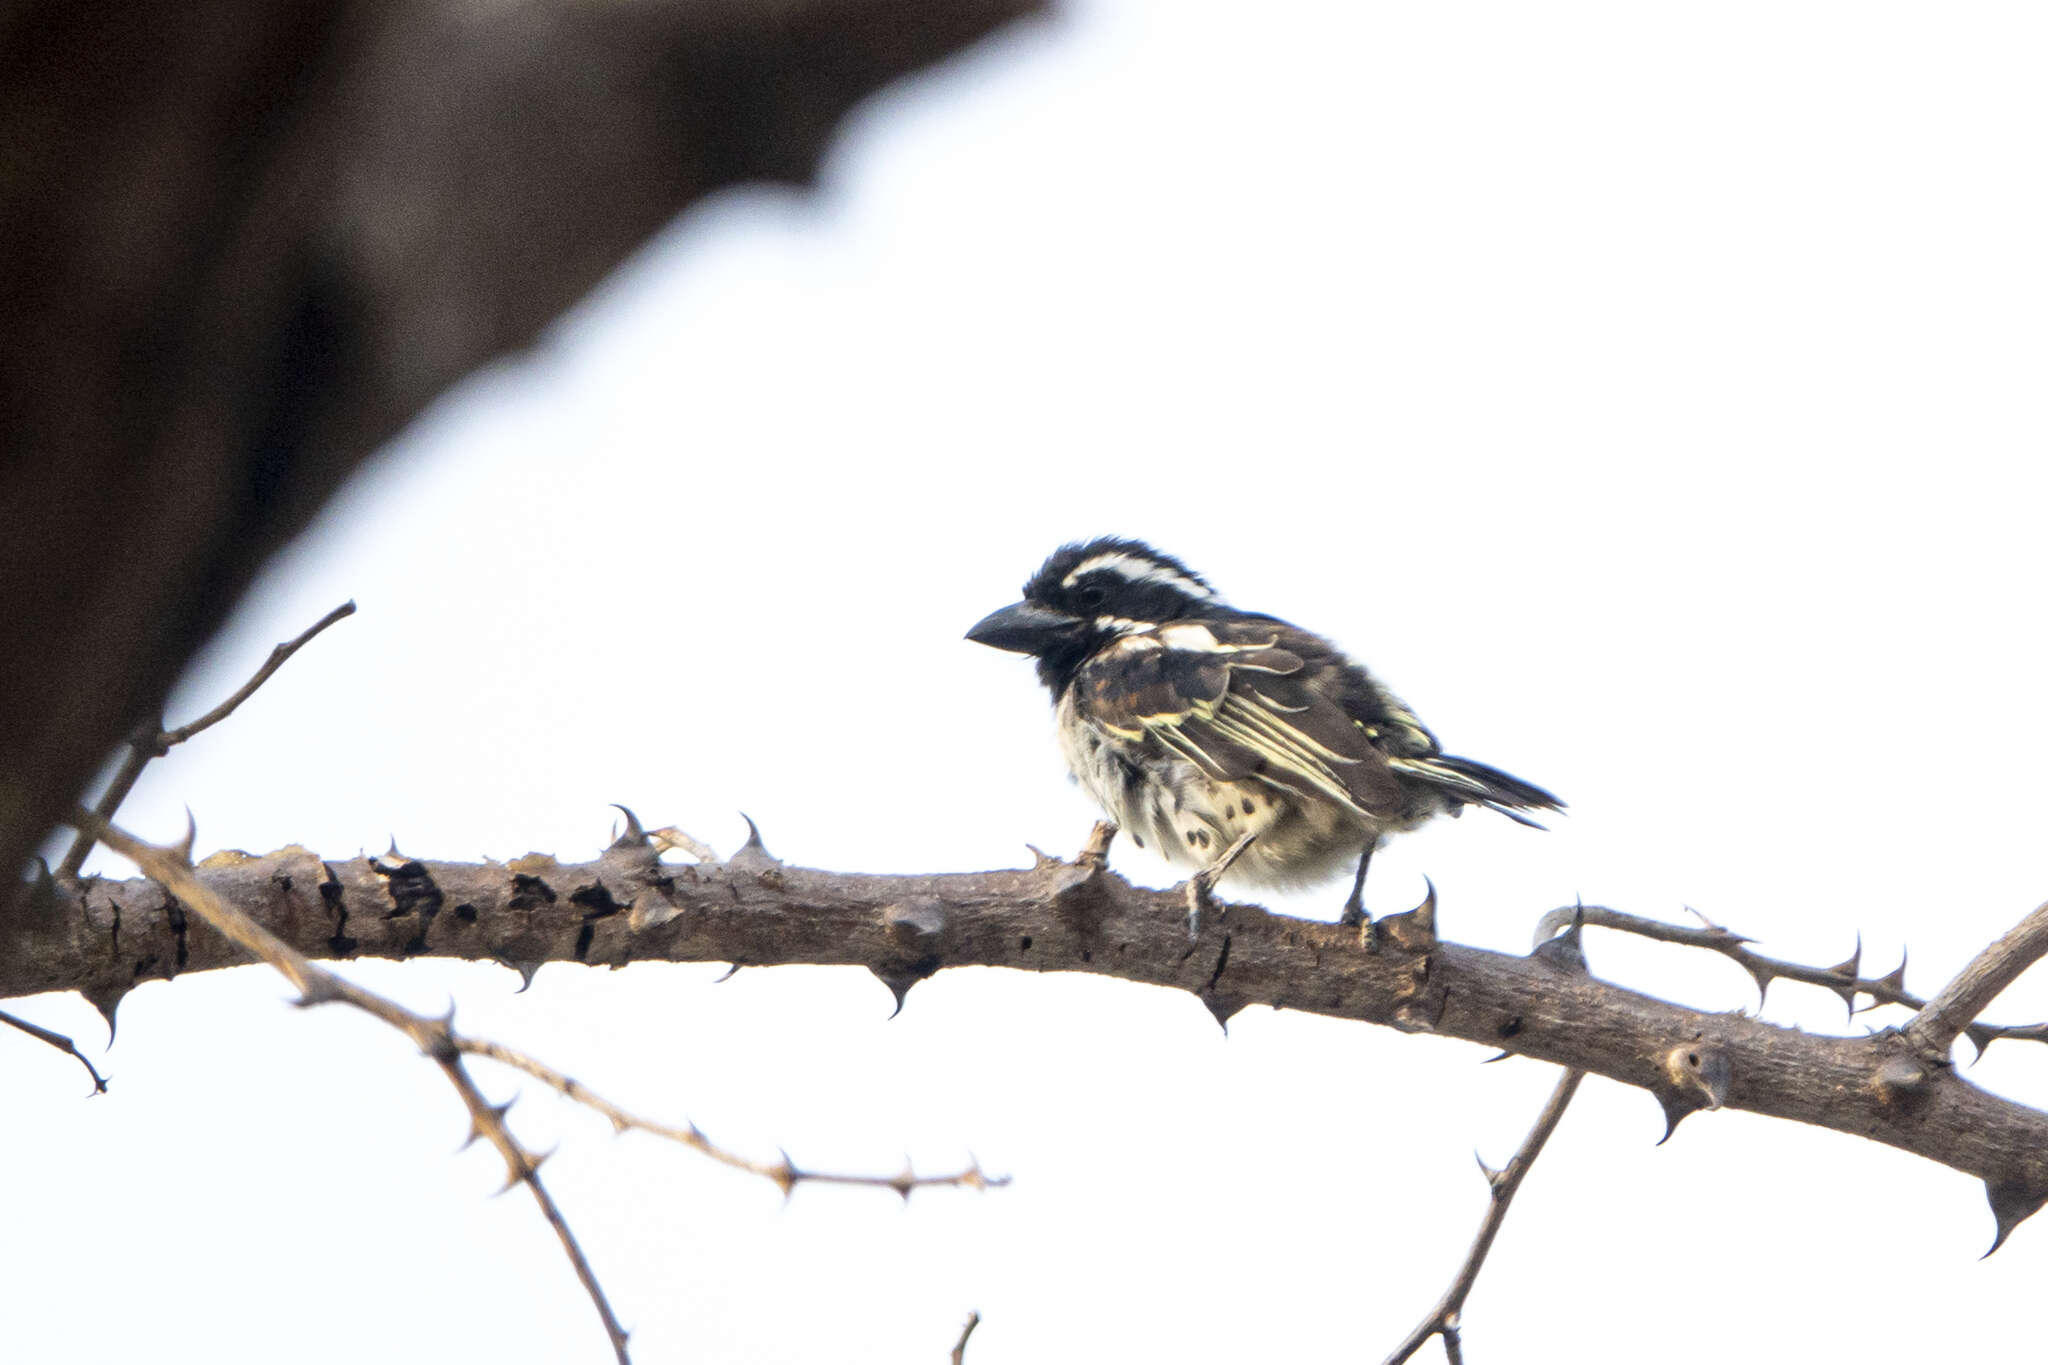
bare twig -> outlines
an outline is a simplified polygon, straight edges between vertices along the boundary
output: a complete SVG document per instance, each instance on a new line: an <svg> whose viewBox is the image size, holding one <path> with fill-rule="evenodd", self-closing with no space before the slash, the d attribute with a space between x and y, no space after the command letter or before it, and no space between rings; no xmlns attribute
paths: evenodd
<svg viewBox="0 0 2048 1365"><path fill-rule="evenodd" d="M971 1311L950 1354L951 1365L964 1365L966 1349L969 1339L982 1320L978 1311Z"/></svg>
<svg viewBox="0 0 2048 1365"><path fill-rule="evenodd" d="M1673 924L1601 906L1572 906L1551 910L1540 920L1536 938L1539 942L1580 912L1585 925L1624 932L1651 940L1714 951L1743 967L1757 983L1760 997L1774 980L1783 979L1821 987L1838 994L1853 1013L1860 1012L1855 997L1867 995L1873 1003L1863 1009L1889 1004L1922 1011L1929 1002L1904 987L1906 960L1881 978L1860 975L1861 945L1843 962L1824 968L1766 956L1746 946L1753 940L1703 918L1701 927ZM2000 1039L2048 1042L2048 1024L1998 1025L1970 1021L1963 1027L1979 1050Z"/></svg>
<svg viewBox="0 0 2048 1365"><path fill-rule="evenodd" d="M1967 1030L1977 1037L1976 1016L2027 969L2048 952L2048 903L2043 903L1994 943L1987 947L1908 1022L1903 1031L1909 1042L1924 1055L1945 1058L1957 1035Z"/></svg>
<svg viewBox="0 0 2048 1365"><path fill-rule="evenodd" d="M222 703L194 721L173 730L163 730L160 723L140 727L131 738L121 766L92 811L100 821L110 821L127 798L149 762L166 754L170 749L227 718L257 690L299 649L333 624L357 611L353 600L342 603L294 639L276 645L265 662L246 683ZM77 877L97 838L91 830L81 828L62 861L58 876Z"/></svg>
<svg viewBox="0 0 2048 1365"><path fill-rule="evenodd" d="M799 1183L838 1184L892 1189L907 1201L914 1189L942 1186L982 1189L1007 1185L1008 1176L988 1176L974 1160L958 1172L942 1175L917 1175L907 1161L903 1171L895 1175L861 1175L799 1168L783 1152L775 1163L753 1160L716 1145L693 1123L676 1126L634 1115L594 1092L575 1079L527 1055L486 1039L458 1037L453 1041L462 1052L484 1057L521 1071L607 1118L619 1133L635 1129L688 1146L722 1164L767 1178L787 1194Z"/></svg>
<svg viewBox="0 0 2048 1365"><path fill-rule="evenodd" d="M1517 1190L1565 1112L1585 1074L1577 1069L1566 1069L1518 1150L1503 1168L1494 1170L1480 1163L1489 1183L1491 1201L1464 1261L1443 1297L1386 1359L1383 1365L1402 1365L1432 1337L1441 1337L1450 1365L1462 1365L1460 1325L1463 1306L1474 1285Z"/></svg>
<svg viewBox="0 0 2048 1365"><path fill-rule="evenodd" d="M94 1094L106 1093L107 1082L84 1055L78 1051L72 1039L1 1010L0 1022L16 1028L77 1059L90 1075L94 1085Z"/></svg>
<svg viewBox="0 0 2048 1365"><path fill-rule="evenodd" d="M598 1313L620 1365L628 1365L627 1336L569 1225L537 1174L543 1158L530 1152L514 1137L503 1117L508 1107L488 1103L464 1065L461 1041L452 1028L452 1016L437 1019L415 1013L318 966L221 898L197 876L190 862L190 841L176 852L150 845L98 818L78 812L75 823L130 860L208 924L253 957L271 964L299 990L301 1006L339 1001L355 1006L408 1035L443 1071L470 1113L472 1141L481 1136L497 1150L508 1168L507 1184L525 1184L557 1237Z"/></svg>

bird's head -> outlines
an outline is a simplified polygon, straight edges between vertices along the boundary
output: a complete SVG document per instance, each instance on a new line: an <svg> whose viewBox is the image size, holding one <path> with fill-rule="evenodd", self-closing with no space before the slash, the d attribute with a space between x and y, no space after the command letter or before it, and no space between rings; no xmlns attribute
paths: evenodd
<svg viewBox="0 0 2048 1365"><path fill-rule="evenodd" d="M1100 538L1061 547L1024 586L1022 600L988 615L968 631L967 639L993 647L1037 657L1041 679L1057 692L1085 658L1116 637L1167 622L1205 616L1226 609L1212 587L1179 560L1137 540Z"/></svg>

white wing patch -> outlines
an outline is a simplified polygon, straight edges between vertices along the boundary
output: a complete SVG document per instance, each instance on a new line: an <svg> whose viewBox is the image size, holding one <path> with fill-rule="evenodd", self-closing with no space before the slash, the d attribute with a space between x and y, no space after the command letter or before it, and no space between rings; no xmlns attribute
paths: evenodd
<svg viewBox="0 0 2048 1365"><path fill-rule="evenodd" d="M1278 638L1235 644L1220 642L1206 623L1189 621L1162 625L1155 633L1160 641L1168 648L1203 654L1230 655L1259 652L1275 647ZM1260 665L1236 660L1231 667L1248 668L1257 671L1278 672L1284 670L1264 668ZM1297 661L1287 667L1299 666Z"/></svg>

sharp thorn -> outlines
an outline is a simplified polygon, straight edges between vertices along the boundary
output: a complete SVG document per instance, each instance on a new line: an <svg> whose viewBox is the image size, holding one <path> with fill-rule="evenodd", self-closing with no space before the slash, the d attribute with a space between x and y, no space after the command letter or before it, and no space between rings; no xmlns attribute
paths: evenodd
<svg viewBox="0 0 2048 1365"><path fill-rule="evenodd" d="M2042 1207L2047 1198L2023 1181L1993 1183L1987 1179L1985 1183L1988 1201L1996 1223L1995 1239L1980 1259L1989 1257L2003 1245L2014 1229Z"/></svg>
<svg viewBox="0 0 2048 1365"><path fill-rule="evenodd" d="M1971 1042L1975 1050L1975 1060L1980 1060L1985 1052L1998 1035L1988 1026L1973 1022L1965 1026L1964 1032Z"/></svg>
<svg viewBox="0 0 2048 1365"><path fill-rule="evenodd" d="M640 820L632 809L620 803L610 803L625 816L626 830L614 840L613 847L645 847L650 843L649 838Z"/></svg>
<svg viewBox="0 0 2048 1365"><path fill-rule="evenodd" d="M786 1150L778 1149L781 1164L769 1173L771 1178L782 1191L786 1200L792 1197L795 1186L803 1177L790 1158Z"/></svg>
<svg viewBox="0 0 2048 1365"><path fill-rule="evenodd" d="M1387 916L1376 922L1385 942L1406 953L1428 953L1437 947L1436 918L1437 900L1433 883L1425 876L1426 894L1422 902L1412 911Z"/></svg>
<svg viewBox="0 0 2048 1365"><path fill-rule="evenodd" d="M107 1047L113 1046L117 1030L117 1013L119 1005L127 993L128 988L118 987L112 989L90 993L81 992L86 1000L97 1010L105 1022L108 1030Z"/></svg>
<svg viewBox="0 0 2048 1365"><path fill-rule="evenodd" d="M1251 1002L1240 996L1211 992L1205 992L1198 997L1228 1039L1229 1033L1229 1021Z"/></svg>
<svg viewBox="0 0 2048 1365"><path fill-rule="evenodd" d="M1753 959L1743 959L1743 964L1757 985L1759 996L1758 1004L1760 1009L1766 1001L1769 987L1776 978L1777 974L1771 968L1760 963Z"/></svg>
<svg viewBox="0 0 2048 1365"><path fill-rule="evenodd" d="M1666 1129L1655 1145L1661 1146L1668 1142L1682 1121L1698 1110L1699 1105L1688 1098L1662 1091L1655 1093L1666 1120Z"/></svg>
<svg viewBox="0 0 2048 1365"><path fill-rule="evenodd" d="M1540 943L1531 951L1530 956L1577 975L1586 975L1589 970L1583 949L1584 907L1579 907L1574 910L1571 922L1566 928Z"/></svg>

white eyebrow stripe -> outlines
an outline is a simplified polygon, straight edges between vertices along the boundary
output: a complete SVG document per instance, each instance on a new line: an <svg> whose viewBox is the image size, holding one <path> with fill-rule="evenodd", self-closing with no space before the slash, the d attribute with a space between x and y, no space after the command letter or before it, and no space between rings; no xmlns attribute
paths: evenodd
<svg viewBox="0 0 2048 1365"><path fill-rule="evenodd" d="M1169 585L1192 597L1206 599L1215 595L1211 588L1164 565L1122 552L1110 552L1094 556L1082 562L1062 580L1062 587L1071 587L1085 574L1100 570L1114 572L1132 582L1147 582Z"/></svg>

